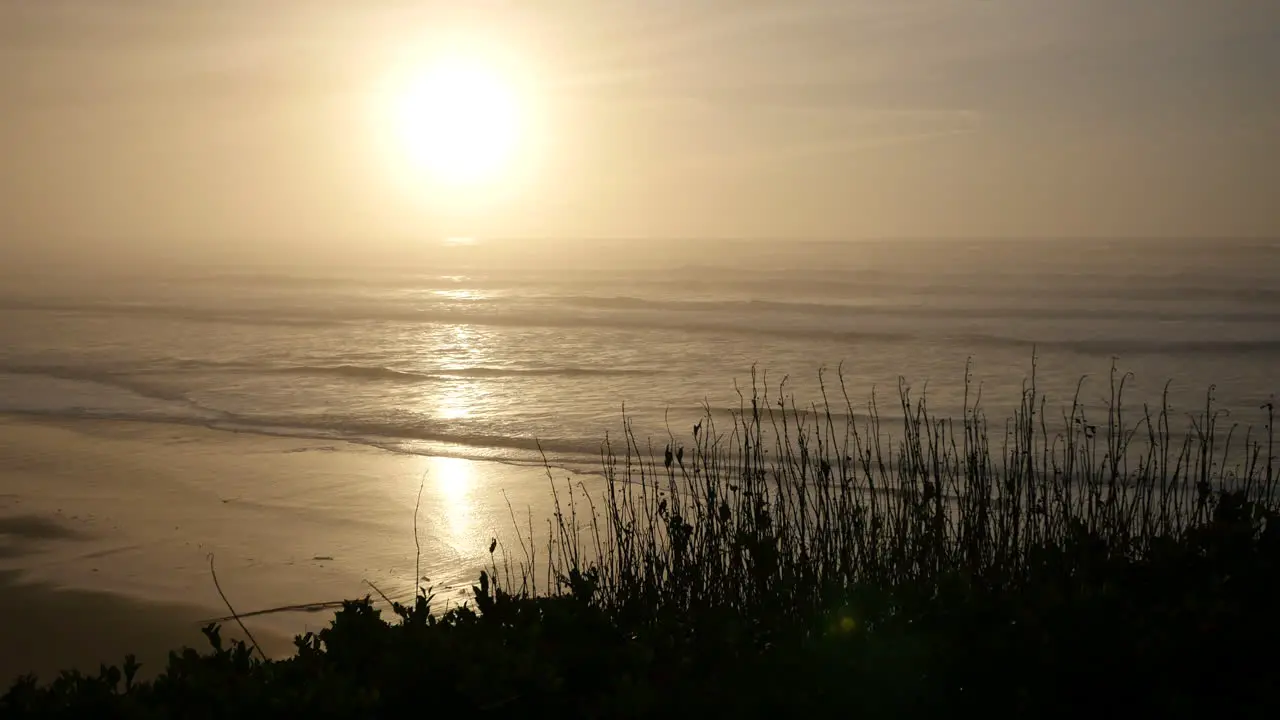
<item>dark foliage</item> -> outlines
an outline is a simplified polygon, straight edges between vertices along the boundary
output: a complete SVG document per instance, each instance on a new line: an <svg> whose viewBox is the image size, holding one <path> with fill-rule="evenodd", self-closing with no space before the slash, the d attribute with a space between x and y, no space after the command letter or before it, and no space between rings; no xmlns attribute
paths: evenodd
<svg viewBox="0 0 1280 720"><path fill-rule="evenodd" d="M1126 429L1117 396L1105 427L1097 428L1074 406L1061 434L1049 434L1033 385L997 450L976 407L957 425L931 417L903 391L905 434L898 445L883 445L878 425L836 433L830 414L765 409L755 396L730 436L717 436L709 417L694 429L692 446L641 457L629 435L623 464L611 453L605 458L609 493L581 527L570 488L568 514L558 513L545 566L555 582L538 591L531 533L522 564L482 575L469 605L433 615L429 595L382 610L368 599L346 603L327 629L298 638L295 657L263 662L243 643L224 645L216 625L205 629L212 649L171 654L168 667L152 682L135 682L132 660L91 677L69 672L47 684L21 678L0 701L0 713L16 717L218 718L251 716L384 717L426 713L457 717L783 717L787 716L1280 717L1280 695L1273 690L1280 660L1280 526L1270 439L1245 445L1244 467L1228 472L1225 451L1215 456L1214 414L1207 410L1179 448L1171 441L1167 409Z"/></svg>

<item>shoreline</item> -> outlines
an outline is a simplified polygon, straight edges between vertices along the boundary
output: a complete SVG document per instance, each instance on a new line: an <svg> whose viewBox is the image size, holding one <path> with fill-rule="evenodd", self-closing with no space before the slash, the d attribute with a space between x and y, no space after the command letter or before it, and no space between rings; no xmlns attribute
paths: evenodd
<svg viewBox="0 0 1280 720"><path fill-rule="evenodd" d="M273 437L174 424L26 416L0 413L0 574L2 595L27 598L18 604L73 603L91 621L95 604L118 609L125 624L145 615L137 606L179 607L193 629L192 643L203 647L198 624L230 615L213 585L209 564L212 555L221 585L236 612L251 617L251 631L285 638L326 625L333 613L325 604L374 595L370 582L395 600L413 596L416 555L414 532L416 499L421 487L421 506L417 509L422 572L440 604L466 601L480 571L494 561L487 549L496 537L515 563L522 559L512 515L524 533L527 513L538 535L553 512L546 469L393 452L342 441ZM9 641L30 647L49 643L48 661L68 666L84 659L68 647L56 614L35 614ZM94 630L91 624L83 628L86 638L108 640L120 634ZM568 477L591 484L597 479L553 470L557 484ZM114 662L133 649L125 642Z"/></svg>
<svg viewBox="0 0 1280 720"><path fill-rule="evenodd" d="M401 455L417 457L446 457L473 462L502 464L520 468L534 467L542 469L549 465L552 469L566 471L581 475L596 475L602 471L586 469L599 465L597 455L582 452L577 453L582 456L571 461L561 457L559 462L545 462L540 459L523 459L493 456L453 450L459 448L474 450L521 450L535 452L526 448L468 444L456 441L419 438L386 437L381 440L352 437L337 437L315 430L309 432L303 428L284 428L274 431L267 427L254 428L249 426L219 426L217 419L180 417L154 418L84 414L79 415L56 411L0 409L0 426L9 421L71 426L77 423L127 423L148 426L175 426L224 433L309 442L323 442L343 444ZM396 446L395 443L415 443L431 444L438 447L416 450Z"/></svg>

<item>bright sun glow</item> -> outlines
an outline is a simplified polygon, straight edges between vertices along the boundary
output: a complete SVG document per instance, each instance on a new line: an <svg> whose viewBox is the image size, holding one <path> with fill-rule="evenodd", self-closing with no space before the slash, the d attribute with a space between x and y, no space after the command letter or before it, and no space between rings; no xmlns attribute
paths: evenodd
<svg viewBox="0 0 1280 720"><path fill-rule="evenodd" d="M466 186L498 180L509 169L521 139L521 105L515 85L495 68L478 59L456 57L434 62L409 78L396 100L395 119L401 147L413 164L427 171L435 182L450 186Z"/></svg>

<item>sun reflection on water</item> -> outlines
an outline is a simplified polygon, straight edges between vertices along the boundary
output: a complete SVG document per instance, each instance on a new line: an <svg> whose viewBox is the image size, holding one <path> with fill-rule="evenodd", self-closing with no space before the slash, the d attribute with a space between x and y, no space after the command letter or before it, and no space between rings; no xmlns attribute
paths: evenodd
<svg viewBox="0 0 1280 720"><path fill-rule="evenodd" d="M482 340L474 329L466 325L456 325L443 331L437 345L437 357L443 362L440 371L446 375L452 372L462 375L483 364L485 353L478 340ZM450 378L439 388L435 390L433 401L435 417L446 420L458 420L472 417L489 391L483 383L474 378L458 376Z"/></svg>
<svg viewBox="0 0 1280 720"><path fill-rule="evenodd" d="M456 290L436 290L432 291L433 295L450 300L465 301L477 301L485 298L484 294L475 290L460 289Z"/></svg>
<svg viewBox="0 0 1280 720"><path fill-rule="evenodd" d="M442 390L437 400L436 416L442 419L453 420L469 418L473 415L477 406L486 393L477 382L469 380L453 380Z"/></svg>

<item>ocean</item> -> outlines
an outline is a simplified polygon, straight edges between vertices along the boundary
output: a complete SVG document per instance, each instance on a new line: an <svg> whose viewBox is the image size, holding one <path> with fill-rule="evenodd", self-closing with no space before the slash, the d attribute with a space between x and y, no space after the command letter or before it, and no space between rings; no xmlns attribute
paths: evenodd
<svg viewBox="0 0 1280 720"><path fill-rule="evenodd" d="M823 369L834 411L847 413L836 375L839 368L855 415L865 413L873 389L891 427L901 377L941 415L962 413L966 364L993 420L1016 407L1035 356L1037 383L1055 413L1070 405L1082 376L1081 402L1093 410L1106 406L1112 366L1132 375L1125 392L1134 407L1159 402L1166 383L1175 417L1202 411L1209 386L1232 422L1260 426L1280 384L1280 240L1194 240L571 241L453 240L426 243L412 259L391 264L289 262L250 266L204 264L0 270L0 412L193 424L248 433L346 440L407 453L527 463L542 461L586 472L597 467L605 433L617 438L624 414L661 448L669 431L683 437L708 407L717 414L740 406L739 390L750 394L752 368L774 397L779 387L801 407L823 406L818 377Z"/></svg>

